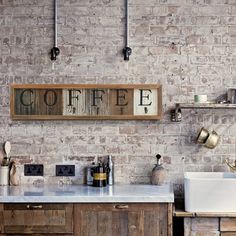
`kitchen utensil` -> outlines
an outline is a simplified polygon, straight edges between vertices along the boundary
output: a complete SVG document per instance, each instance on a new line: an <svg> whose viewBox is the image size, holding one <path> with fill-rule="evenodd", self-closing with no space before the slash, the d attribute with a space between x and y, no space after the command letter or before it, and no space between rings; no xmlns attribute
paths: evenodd
<svg viewBox="0 0 236 236"><path fill-rule="evenodd" d="M216 147L219 141L219 135L214 131L212 131L212 132L208 137L206 140L205 144L203 145L206 147L212 149Z"/></svg>
<svg viewBox="0 0 236 236"><path fill-rule="evenodd" d="M5 156L2 162L2 166L6 166L9 165L10 161L10 155L11 147L11 143L8 141L6 141L3 145L3 149L6 155L6 158Z"/></svg>
<svg viewBox="0 0 236 236"><path fill-rule="evenodd" d="M202 127L198 134L197 138L197 142L199 143L203 143L201 144L205 143L205 142L207 139L209 135L209 131L203 127Z"/></svg>
<svg viewBox="0 0 236 236"><path fill-rule="evenodd" d="M2 166L8 166L9 165L9 161L7 157L4 157L2 161L1 167Z"/></svg>
<svg viewBox="0 0 236 236"><path fill-rule="evenodd" d="M3 145L3 149L7 156L8 159L9 157L9 156L11 149L11 143L8 141L6 141Z"/></svg>
<svg viewBox="0 0 236 236"><path fill-rule="evenodd" d="M156 155L157 160L157 164L155 166L152 171L151 182L154 185L160 185L164 184L167 174L166 170L164 168L161 163L160 158L161 160L161 155L159 154Z"/></svg>

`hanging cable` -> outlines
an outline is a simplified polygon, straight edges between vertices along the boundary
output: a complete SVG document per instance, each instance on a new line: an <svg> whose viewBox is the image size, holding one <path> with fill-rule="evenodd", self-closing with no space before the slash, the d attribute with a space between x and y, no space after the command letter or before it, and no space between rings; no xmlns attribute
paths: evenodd
<svg viewBox="0 0 236 236"><path fill-rule="evenodd" d="M58 47L57 46L57 0L54 0L54 46L51 50L51 60L54 60L52 61L56 60L56 58L60 53L60 51Z"/></svg>
<svg viewBox="0 0 236 236"><path fill-rule="evenodd" d="M129 5L128 1L130 0L125 0L125 16L126 20L125 31L125 46L123 50L124 58L125 61L128 61L129 59L130 54L131 56L132 50L129 46Z"/></svg>

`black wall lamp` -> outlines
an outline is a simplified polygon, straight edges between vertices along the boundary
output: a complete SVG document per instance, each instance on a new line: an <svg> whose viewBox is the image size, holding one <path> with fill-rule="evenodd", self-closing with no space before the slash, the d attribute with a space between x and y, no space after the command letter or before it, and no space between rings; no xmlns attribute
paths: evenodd
<svg viewBox="0 0 236 236"><path fill-rule="evenodd" d="M51 60L54 61L55 61L57 57L60 53L60 51L58 47L57 46L57 0L54 0L54 46L51 50Z"/></svg>
<svg viewBox="0 0 236 236"><path fill-rule="evenodd" d="M127 61L129 60L129 56L132 54L132 49L128 46L129 44L129 5L128 0L125 0L126 13L125 15L126 21L125 36L125 47L123 48L124 60Z"/></svg>

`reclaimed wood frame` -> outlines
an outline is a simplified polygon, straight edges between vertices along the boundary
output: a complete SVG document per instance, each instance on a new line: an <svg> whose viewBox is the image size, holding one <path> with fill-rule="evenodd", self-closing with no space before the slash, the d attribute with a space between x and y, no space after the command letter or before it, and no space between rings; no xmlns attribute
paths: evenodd
<svg viewBox="0 0 236 236"><path fill-rule="evenodd" d="M158 120L162 118L162 86L158 84L11 84L10 88L11 88L10 110L11 118L14 120ZM74 115L19 115L15 114L15 89L100 89L134 89L132 90L138 89L157 89L157 114L153 115L90 115L80 115L82 116Z"/></svg>

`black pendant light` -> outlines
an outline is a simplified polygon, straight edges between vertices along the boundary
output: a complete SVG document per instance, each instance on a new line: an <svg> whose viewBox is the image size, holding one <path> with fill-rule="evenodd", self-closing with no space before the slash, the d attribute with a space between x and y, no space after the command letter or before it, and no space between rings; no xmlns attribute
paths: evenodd
<svg viewBox="0 0 236 236"><path fill-rule="evenodd" d="M126 20L125 38L125 47L123 48L124 60L126 61L130 60L129 59L130 54L131 56L132 50L129 46L129 5L128 1L130 0L125 0L125 6L126 12L125 16Z"/></svg>
<svg viewBox="0 0 236 236"><path fill-rule="evenodd" d="M58 47L57 46L57 0L54 0L54 46L51 50L51 60L54 61L55 61L57 57L60 53L60 51Z"/></svg>

